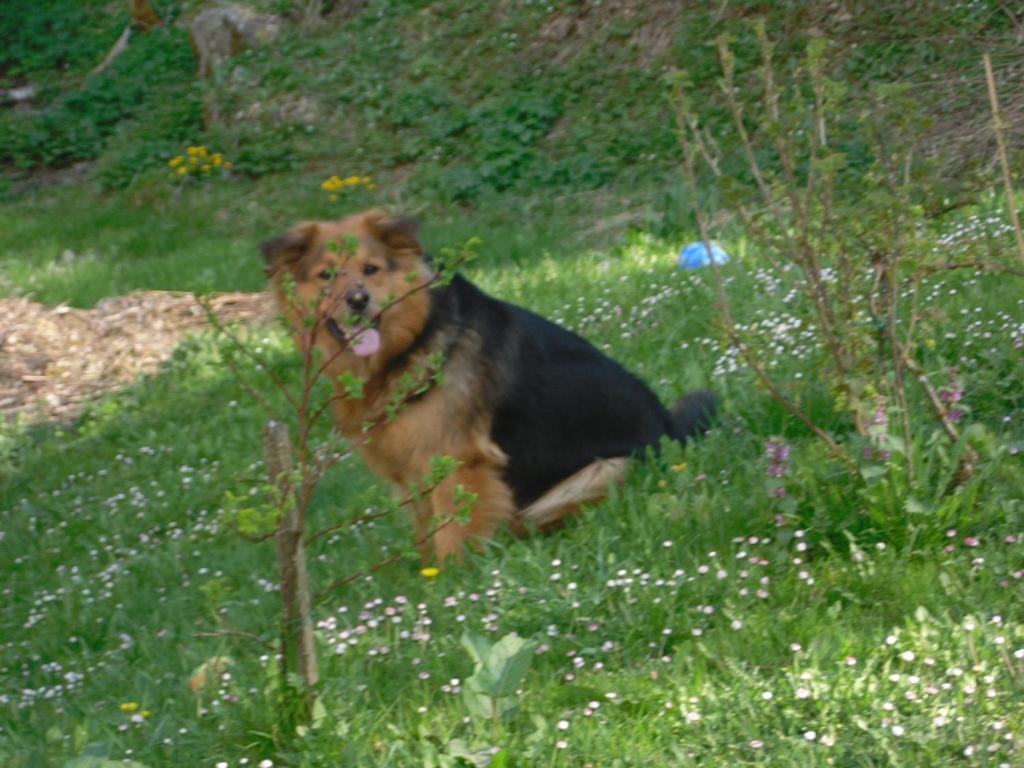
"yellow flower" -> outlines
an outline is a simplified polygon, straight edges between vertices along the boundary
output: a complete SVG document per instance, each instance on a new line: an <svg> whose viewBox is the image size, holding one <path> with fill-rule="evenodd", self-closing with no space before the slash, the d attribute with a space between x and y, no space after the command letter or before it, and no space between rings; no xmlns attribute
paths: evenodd
<svg viewBox="0 0 1024 768"><path fill-rule="evenodd" d="M139 706L138 702L127 702L120 704L120 710L126 714L130 714L138 710Z"/></svg>
<svg viewBox="0 0 1024 768"><path fill-rule="evenodd" d="M171 159L168 163L171 167L178 167L182 165L185 161L184 157L179 155Z"/></svg>
<svg viewBox="0 0 1024 768"><path fill-rule="evenodd" d="M333 175L321 184L321 188L325 191L332 192L336 191L343 186L344 182L336 175Z"/></svg>
<svg viewBox="0 0 1024 768"><path fill-rule="evenodd" d="M179 166L176 171L179 176L187 174L189 172L189 168L186 166Z"/></svg>
<svg viewBox="0 0 1024 768"><path fill-rule="evenodd" d="M210 173L212 169L212 167L208 164L204 164L202 167L202 172L206 173Z"/></svg>
<svg viewBox="0 0 1024 768"><path fill-rule="evenodd" d="M223 156L219 153L214 153L212 159L213 165L217 166L221 166L223 162Z"/></svg>
<svg viewBox="0 0 1024 768"><path fill-rule="evenodd" d="M321 189L328 192L333 193L345 189L353 187L363 186L370 190L375 188L372 182L372 177L368 176L351 175L343 178L333 175L321 184Z"/></svg>
<svg viewBox="0 0 1024 768"><path fill-rule="evenodd" d="M233 168L233 163L229 161L224 161L223 164L223 168L227 170L229 170Z"/></svg>
<svg viewBox="0 0 1024 768"><path fill-rule="evenodd" d="M152 714L153 713L149 710L142 710L141 714L143 718L149 718Z"/></svg>
<svg viewBox="0 0 1024 768"><path fill-rule="evenodd" d="M687 468L687 464L684 462L679 464L673 465L671 468L673 472L678 473L684 472Z"/></svg>
<svg viewBox="0 0 1024 768"><path fill-rule="evenodd" d="M422 569L421 569L420 573L426 578L431 579L435 578L439 575L440 571L437 567L427 567Z"/></svg>

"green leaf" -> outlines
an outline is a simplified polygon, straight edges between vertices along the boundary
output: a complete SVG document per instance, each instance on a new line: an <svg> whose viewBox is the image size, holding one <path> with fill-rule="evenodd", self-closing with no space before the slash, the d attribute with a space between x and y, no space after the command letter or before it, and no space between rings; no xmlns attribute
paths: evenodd
<svg viewBox="0 0 1024 768"><path fill-rule="evenodd" d="M135 761L111 760L104 758L88 756L81 756L72 759L64 764L64 768L150 768L144 764Z"/></svg>
<svg viewBox="0 0 1024 768"><path fill-rule="evenodd" d="M476 665L482 667L491 649L491 645L486 638L469 632L465 630L459 642L463 645Z"/></svg>
<svg viewBox="0 0 1024 768"><path fill-rule="evenodd" d="M479 691L496 698L514 695L532 663L535 644L514 634L509 634L502 638L492 646L484 661L483 669L478 670L466 683Z"/></svg>
<svg viewBox="0 0 1024 768"><path fill-rule="evenodd" d="M859 470L863 479L867 481L876 480L880 478L886 474L887 470L884 466L875 465L861 466Z"/></svg>
<svg viewBox="0 0 1024 768"><path fill-rule="evenodd" d="M328 712L323 702L321 697L317 696L314 700L311 713L311 727L315 729L320 727L327 716Z"/></svg>
<svg viewBox="0 0 1024 768"><path fill-rule="evenodd" d="M498 713L496 702L493 698L474 689L469 685L467 680L467 684L462 688L462 697L464 702L472 717L479 719L491 719Z"/></svg>
<svg viewBox="0 0 1024 768"><path fill-rule="evenodd" d="M364 398L364 379L358 376L350 371L346 371L338 377L338 383L348 397L358 400Z"/></svg>
<svg viewBox="0 0 1024 768"><path fill-rule="evenodd" d="M904 503L904 510L910 515L922 515L927 514L929 510L919 501L911 497L907 497Z"/></svg>
<svg viewBox="0 0 1024 768"><path fill-rule="evenodd" d="M470 765L480 768L485 768L492 765L492 751L490 747L486 747L470 748L462 739L454 739L448 743L446 750L446 754L451 757L464 761Z"/></svg>

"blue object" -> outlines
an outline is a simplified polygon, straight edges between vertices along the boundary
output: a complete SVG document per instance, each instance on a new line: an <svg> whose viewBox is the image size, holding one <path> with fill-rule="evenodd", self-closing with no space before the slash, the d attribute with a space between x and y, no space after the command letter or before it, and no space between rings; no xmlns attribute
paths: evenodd
<svg viewBox="0 0 1024 768"><path fill-rule="evenodd" d="M721 265L728 262L731 257L716 243L711 242L711 254L710 259L704 242L693 242L681 250L678 263L680 268L695 269L709 265L713 259L716 264Z"/></svg>

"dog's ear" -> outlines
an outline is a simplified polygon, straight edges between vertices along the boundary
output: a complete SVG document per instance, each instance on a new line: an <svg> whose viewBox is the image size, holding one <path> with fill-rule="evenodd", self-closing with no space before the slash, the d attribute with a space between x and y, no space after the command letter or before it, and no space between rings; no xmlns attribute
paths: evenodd
<svg viewBox="0 0 1024 768"><path fill-rule="evenodd" d="M307 222L297 226L283 234L265 241L261 244L260 248L265 260L265 270L268 276L273 276L281 267L296 263L308 251L315 238L317 227L316 222Z"/></svg>
<svg viewBox="0 0 1024 768"><path fill-rule="evenodd" d="M423 249L418 239L419 227L419 222L415 217L401 215L397 216L391 215L383 211L372 211L367 213L364 220L366 225L374 236L394 251L411 251L418 255L423 255Z"/></svg>

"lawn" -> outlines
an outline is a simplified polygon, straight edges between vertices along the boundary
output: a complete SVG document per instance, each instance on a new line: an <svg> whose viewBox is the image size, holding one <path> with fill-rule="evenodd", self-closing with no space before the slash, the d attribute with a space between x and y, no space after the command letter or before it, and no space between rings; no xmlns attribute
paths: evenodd
<svg viewBox="0 0 1024 768"><path fill-rule="evenodd" d="M722 395L722 418L707 437L688 446L669 445L632 471L627 483L554 534L520 541L503 534L483 552L430 578L421 574L408 522L399 514L321 538L310 550L311 580L320 587L401 551L397 563L323 595L315 608L322 667L318 718L298 731L281 728L270 648L247 636L275 640L279 602L273 546L242 540L223 523L226 494L245 495L262 481L260 436L265 417L224 363L225 342L209 333L188 339L159 373L95 403L73 424L5 425L0 451L0 763L13 766L64 766L83 755L155 766L308 766L1019 765L1024 731L1024 520L1022 302L1015 280L985 273L949 272L932 279L922 302L943 317L926 363L937 378L954 365L962 382L969 437L984 457L974 479L945 495L955 453L929 428L919 434L917 481L902 482L897 461L864 462L887 481L872 485L849 472L735 364L718 326L710 271L677 269L678 242L642 232L581 238L597 219L593 203L530 199L463 214L426 216L427 246L439 250L478 234L485 242L467 273L486 289L574 328L645 378L665 401L705 385ZM74 207L73 190L11 203L0 209L5 291L82 305L136 288L215 290L260 288L257 241L296 219L336 211L312 183L286 193L226 183L131 206L114 196ZM778 329L767 359L782 380L806 382L803 398L820 423L841 436L850 429L829 399L775 275L740 232L724 243L735 257L723 270L740 322ZM468 632L494 642L513 634L533 644L529 668L504 717L479 717L465 691L474 663L461 639ZM334 469L318 489L310 525L319 528L385 505L386 489L353 458ZM1004 245L1007 237L990 210L967 210L940 235L948 247L966 247L992 230ZM246 332L287 381L299 377L299 362L285 333L269 327ZM270 384L244 363L240 372L272 399ZM66 264L53 259L60 247L82 254ZM202 667L207 685L194 692L189 682Z"/></svg>

